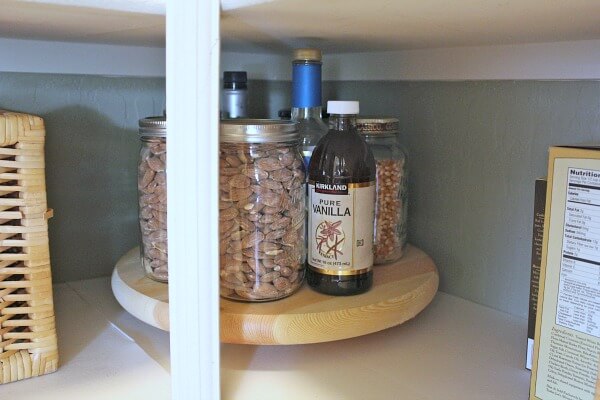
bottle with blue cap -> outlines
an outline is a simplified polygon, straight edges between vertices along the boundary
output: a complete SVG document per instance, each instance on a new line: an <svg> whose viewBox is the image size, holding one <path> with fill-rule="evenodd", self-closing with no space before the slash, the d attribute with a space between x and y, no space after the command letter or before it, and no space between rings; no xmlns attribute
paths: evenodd
<svg viewBox="0 0 600 400"><path fill-rule="evenodd" d="M301 139L301 144L302 152L306 167L308 167L313 150L317 143L327 132L328 128L322 119L321 94L321 73L322 61L321 51L317 49L307 48L295 49L293 56L292 85L292 97L291 120L298 122L298 129Z"/></svg>
<svg viewBox="0 0 600 400"><path fill-rule="evenodd" d="M315 148L308 168L308 193L309 197L308 228L307 282L314 290L331 295L352 295L366 292L372 287L374 258L373 249L376 181L376 166L374 157L368 145L358 132L356 126L356 116L359 111L359 103L355 101L329 101L327 107L330 114L328 132L319 142Z"/></svg>

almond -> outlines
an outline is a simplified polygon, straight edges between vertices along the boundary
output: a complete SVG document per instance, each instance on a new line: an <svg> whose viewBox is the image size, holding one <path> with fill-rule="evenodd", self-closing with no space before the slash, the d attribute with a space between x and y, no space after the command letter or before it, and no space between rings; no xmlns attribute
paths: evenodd
<svg viewBox="0 0 600 400"><path fill-rule="evenodd" d="M247 188L249 187L251 183L251 179L244 175L240 174L234 176L229 179L229 186L232 188Z"/></svg>
<svg viewBox="0 0 600 400"><path fill-rule="evenodd" d="M300 286L304 273L300 261L304 256L304 221L305 213L304 170L300 154L293 146L278 144L221 144L219 207L221 253L225 260L220 262L221 292L224 297L253 301L265 301L287 296ZM154 192L158 188L149 188ZM158 196L150 199L157 200Z"/></svg>
<svg viewBox="0 0 600 400"><path fill-rule="evenodd" d="M256 165L262 170L268 172L283 168L282 164L281 164L277 158L273 157L268 157L266 158L262 158L256 161Z"/></svg>
<svg viewBox="0 0 600 400"><path fill-rule="evenodd" d="M247 248L254 247L263 240L264 240L264 234L261 232L257 231L250 234L243 239L241 243L242 244L242 248L246 249Z"/></svg>

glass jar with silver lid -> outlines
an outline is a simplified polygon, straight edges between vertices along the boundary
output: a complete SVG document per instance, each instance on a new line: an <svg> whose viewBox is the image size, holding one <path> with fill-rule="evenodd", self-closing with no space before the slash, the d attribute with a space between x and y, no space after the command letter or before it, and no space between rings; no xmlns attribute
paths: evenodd
<svg viewBox="0 0 600 400"><path fill-rule="evenodd" d="M398 118L382 117L362 117L357 119L357 129L369 145L376 161L376 207L374 245L374 264L390 263L401 258L404 252L407 240L407 153L399 144L397 139L399 123Z"/></svg>
<svg viewBox="0 0 600 400"><path fill-rule="evenodd" d="M305 175L296 123L277 120L238 120L222 120L220 127L220 182L219 197L220 270L220 292L222 297L246 301L269 301L289 296L301 286L305 273Z"/></svg>
<svg viewBox="0 0 600 400"><path fill-rule="evenodd" d="M141 144L138 168L139 218L142 242L140 247L142 264L147 276L155 280L163 282L168 282L167 217L167 195L166 162L167 153L166 142L166 116L144 118L139 121L139 132Z"/></svg>

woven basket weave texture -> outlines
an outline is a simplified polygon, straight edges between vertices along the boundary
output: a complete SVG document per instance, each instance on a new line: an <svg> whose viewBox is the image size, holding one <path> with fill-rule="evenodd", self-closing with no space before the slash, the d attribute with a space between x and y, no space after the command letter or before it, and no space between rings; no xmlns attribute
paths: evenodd
<svg viewBox="0 0 600 400"><path fill-rule="evenodd" d="M45 180L45 167L44 154L45 132L43 120L36 116L0 110L0 383L6 383L53 372L58 368L58 356L52 290L47 221L52 213L47 207Z"/></svg>

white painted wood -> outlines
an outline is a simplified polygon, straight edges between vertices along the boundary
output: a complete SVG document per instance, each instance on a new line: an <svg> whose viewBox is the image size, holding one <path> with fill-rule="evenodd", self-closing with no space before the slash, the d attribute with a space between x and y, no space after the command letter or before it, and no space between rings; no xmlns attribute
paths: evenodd
<svg viewBox="0 0 600 400"><path fill-rule="evenodd" d="M58 6L81 7L95 9L100 9L114 11L134 12L141 13L165 15L165 0L19 0L23 3L36 3L40 5L53 5Z"/></svg>
<svg viewBox="0 0 600 400"><path fill-rule="evenodd" d="M10 54L10 57L0 57L0 72L19 72L73 74L123 76L165 77L165 47L118 46L120 45L91 44L9 39L0 39L0 48L4 54Z"/></svg>
<svg viewBox="0 0 600 400"><path fill-rule="evenodd" d="M448 80L523 79L600 79L600 40L498 46L468 47L364 53L324 54L323 80ZM163 77L165 73L165 49L148 47L0 39L0 48L12 56L0 58L0 72L58 73L121 76ZM274 54L222 52L220 77L223 70L247 70L251 79L278 80L291 80L291 54Z"/></svg>
<svg viewBox="0 0 600 400"><path fill-rule="evenodd" d="M439 293L430 306L410 322L378 333L336 342L295 346L257 346L225 345L222 349L222 377L223 387L222 400L253 399L284 399L288 400L327 399L359 400L366 399L447 400L526 400L528 396L530 372L524 369L527 320L493 310L444 293Z"/></svg>
<svg viewBox="0 0 600 400"><path fill-rule="evenodd" d="M219 318L218 263L218 148L219 82L218 78L220 49L219 42L219 1L178 0L167 4L167 104L168 126L167 142L168 150L168 218L169 262L171 266L169 279L170 305L172 391L174 400L194 399L201 400L218 400L220 391L219 372Z"/></svg>
<svg viewBox="0 0 600 400"><path fill-rule="evenodd" d="M247 7L253 5L269 2L274 0L221 0L222 10L230 10L238 8Z"/></svg>
<svg viewBox="0 0 600 400"><path fill-rule="evenodd" d="M89 304L99 309L106 320L110 324L137 343L143 350L165 370L170 371L169 333L160 329L151 327L145 323L134 317L123 309L112 294L111 287L111 280L106 277L68 282L68 286L72 289ZM170 375L168 379L170 382Z"/></svg>
<svg viewBox="0 0 600 400"><path fill-rule="evenodd" d="M530 372L524 369L526 346L527 320L500 312L444 293L438 293L432 304L414 319L400 326L362 337L335 342L310 345L276 346L222 345L222 400L284 399L289 400L322 399L362 400L367 399L454 400L500 399L527 400ZM168 334L141 322L119 307L109 289L109 277L69 283L94 311L99 310L108 322L135 340L137 345L162 364L168 351L168 343L164 338ZM153 383L137 367L129 369L128 380L140 386ZM37 380L15 384L27 386L23 393L36 387ZM58 308L58 314L70 319L69 309ZM84 382L76 381L86 394L90 394ZM73 372L64 370L64 379L68 380ZM89 398L64 396L62 400ZM112 382L111 376L105 376L107 386ZM115 351L121 348L122 343L118 341ZM163 399L157 395L145 399Z"/></svg>
<svg viewBox="0 0 600 400"><path fill-rule="evenodd" d="M286 52L296 46L319 46L329 53L398 50L466 46L472 46L600 39L600 3L596 0L505 0L501 2L462 0L449 4L447 0L407 1L373 0L347 0L343 2L314 0L222 0L222 26L223 40L227 50L259 52L270 51ZM164 45L164 16L165 0L3 0L0 16L0 37L138 45Z"/></svg>
<svg viewBox="0 0 600 400"><path fill-rule="evenodd" d="M0 37L23 39L116 44L122 45L165 46L165 29L164 1L160 0L43 0L36 1L15 0L1 0L2 12L0 12Z"/></svg>
<svg viewBox="0 0 600 400"><path fill-rule="evenodd" d="M280 0L261 2L255 5L248 5L244 0L229 0L240 5L224 11L222 17L223 42L228 50L245 51L250 46L280 51L296 46L318 46L329 53L469 46L600 39L600 25L597 20L600 13L600 3L596 0L520 0L484 1L462 0L458 1L436 0L417 1L363 0L329 1L315 0Z"/></svg>
<svg viewBox="0 0 600 400"><path fill-rule="evenodd" d="M102 286L91 286L95 281L74 282L73 286L92 290L79 291L68 284L58 284L54 286L54 299L60 357L59 369L55 373L0 386L0 397L4 400L22 399L33 400L121 400L167 400L170 396L170 377L168 371L148 355L148 351L142 348L136 340L145 341L148 346L152 342L152 346L168 346L168 342L156 340L152 331L157 329L147 326L143 336L135 333L135 326L126 333L115 324L118 319L108 319L107 308L99 306L116 302L111 298L108 278L102 278Z"/></svg>
<svg viewBox="0 0 600 400"><path fill-rule="evenodd" d="M600 40L474 47L466 47L439 49L409 50L393 52L335 54L324 58L324 79L329 80L454 80L541 79L553 80L570 79L600 79Z"/></svg>
<svg viewBox="0 0 600 400"><path fill-rule="evenodd" d="M313 43L324 48L323 79L328 80L464 80L493 79L600 79L600 40L566 41L551 43L523 44L388 51L372 51L382 47L374 44L369 52L339 53L344 47L332 47L332 37L326 37ZM164 45L164 27L145 30L144 26L164 25L160 11L162 0L101 1L97 0L58 0L22 1L9 0L3 3L3 11L0 15L0 36L35 37L46 39L61 39ZM54 41L23 40L0 38L0 49L11 56L0 59L0 71L128 76L165 76L164 48L158 47L88 44ZM254 41L243 47L244 52L223 52L222 68L247 70L251 79L290 80L291 70L290 57L291 49L288 45L271 49L277 53L264 53L271 48ZM223 6L240 10L241 5L234 2L224 2ZM119 39L109 36L110 31L125 35ZM254 25L255 15L249 17L246 25ZM253 7L245 7L243 12L248 14ZM394 32L385 33L394 40ZM63 35L60 30L74 30ZM226 24L229 17L225 14L223 18ZM150 22L144 18L159 18ZM286 8L288 13L293 13L291 8ZM362 6L353 3L353 8ZM49 12L43 7L52 7ZM98 9L86 7L95 5ZM226 31L225 36L232 35Z"/></svg>
<svg viewBox="0 0 600 400"><path fill-rule="evenodd" d="M577 79L600 79L600 40L474 47L463 47L440 49L409 50L388 52L354 53L339 54L323 53L323 80L337 81L344 80L505 80L540 79L554 80ZM282 80L291 80L291 51L286 54L251 54L235 52L222 52L221 70L247 70L251 79Z"/></svg>

